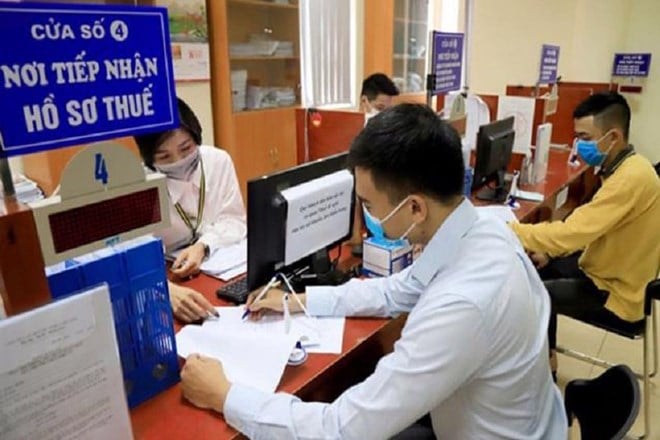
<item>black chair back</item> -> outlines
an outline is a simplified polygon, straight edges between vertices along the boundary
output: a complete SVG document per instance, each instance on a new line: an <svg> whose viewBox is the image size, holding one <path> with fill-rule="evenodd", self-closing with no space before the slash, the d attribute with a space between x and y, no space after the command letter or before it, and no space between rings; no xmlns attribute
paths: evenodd
<svg viewBox="0 0 660 440"><path fill-rule="evenodd" d="M565 393L565 406L570 426L575 416L579 421L582 440L623 439L632 426L638 414L640 406L640 390L636 377L630 368L625 365L618 365L610 368L598 377L590 380L574 380L568 383Z"/></svg>

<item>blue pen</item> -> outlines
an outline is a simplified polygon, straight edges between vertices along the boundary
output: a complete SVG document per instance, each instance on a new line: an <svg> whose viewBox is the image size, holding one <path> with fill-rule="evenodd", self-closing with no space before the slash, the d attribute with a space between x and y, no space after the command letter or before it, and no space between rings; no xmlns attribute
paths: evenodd
<svg viewBox="0 0 660 440"><path fill-rule="evenodd" d="M276 275L271 278L271 279L266 285L260 292L257 296L253 302L253 303L258 301L262 299L268 291L275 283L277 279L277 275ZM249 315L250 311L248 307L246 306L244 314L243 314L241 319L243 320Z"/></svg>

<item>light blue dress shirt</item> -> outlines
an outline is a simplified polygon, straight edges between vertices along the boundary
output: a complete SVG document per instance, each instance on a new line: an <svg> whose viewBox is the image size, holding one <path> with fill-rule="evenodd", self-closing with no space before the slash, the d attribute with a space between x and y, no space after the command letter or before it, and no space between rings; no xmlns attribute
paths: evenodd
<svg viewBox="0 0 660 440"><path fill-rule="evenodd" d="M449 216L413 265L404 271L388 278L369 280L354 280L340 287L309 288L306 307L315 316L392 316L409 311L408 319L393 352L381 359L372 375L361 383L347 390L331 404L304 402L292 395L265 393L235 383L231 388L224 407L226 422L253 439L385 439L403 430L429 411L438 439L567 439L567 423L560 393L552 381L548 363L547 329L549 316L549 298L537 273L515 236L501 220L478 212L466 199Z"/></svg>

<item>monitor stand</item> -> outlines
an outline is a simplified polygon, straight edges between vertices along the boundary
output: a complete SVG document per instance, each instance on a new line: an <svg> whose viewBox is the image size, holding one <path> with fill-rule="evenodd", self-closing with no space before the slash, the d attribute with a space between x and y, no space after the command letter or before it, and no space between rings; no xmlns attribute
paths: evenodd
<svg viewBox="0 0 660 440"><path fill-rule="evenodd" d="M476 198L480 200L488 201L492 201L497 203L501 203L505 202L508 194L508 189L505 183L505 170L497 171L497 175L495 179L495 186L493 187L485 186L476 193Z"/></svg>
<svg viewBox="0 0 660 440"><path fill-rule="evenodd" d="M321 249L308 258L308 270L293 278L292 282L294 289L298 292L303 292L307 286L324 285L330 285L330 286L342 284L350 279L350 275L343 271L335 267L331 260L327 249Z"/></svg>

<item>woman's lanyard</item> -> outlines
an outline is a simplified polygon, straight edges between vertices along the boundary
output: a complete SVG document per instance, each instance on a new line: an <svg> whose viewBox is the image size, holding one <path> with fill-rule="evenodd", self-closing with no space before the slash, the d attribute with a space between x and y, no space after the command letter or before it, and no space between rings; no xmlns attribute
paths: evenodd
<svg viewBox="0 0 660 440"><path fill-rule="evenodd" d="M205 175L202 162L200 161L199 165L201 169L201 173L197 214L196 223L194 227L189 217L179 203L175 203L174 207L182 220L190 231L192 235L190 243L193 244L198 240L198 231L202 222L205 200Z"/></svg>

